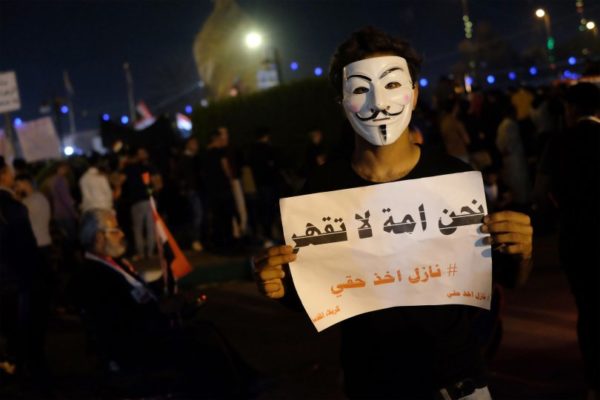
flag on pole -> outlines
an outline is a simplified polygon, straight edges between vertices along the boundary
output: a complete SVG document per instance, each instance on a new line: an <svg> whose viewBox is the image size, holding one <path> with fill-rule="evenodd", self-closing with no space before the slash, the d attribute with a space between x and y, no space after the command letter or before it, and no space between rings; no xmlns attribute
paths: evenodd
<svg viewBox="0 0 600 400"><path fill-rule="evenodd" d="M150 204L155 225L157 246L162 268L166 291L170 293L176 292L176 281L190 273L192 271L191 264L183 253L157 210L156 204L151 191L150 184L150 174L147 172L142 175L143 182L149 189Z"/></svg>
<svg viewBox="0 0 600 400"><path fill-rule="evenodd" d="M153 124L157 120L152 114L148 107L144 101L140 101L136 106L136 110L140 117L134 124L134 128L137 130L142 130Z"/></svg>

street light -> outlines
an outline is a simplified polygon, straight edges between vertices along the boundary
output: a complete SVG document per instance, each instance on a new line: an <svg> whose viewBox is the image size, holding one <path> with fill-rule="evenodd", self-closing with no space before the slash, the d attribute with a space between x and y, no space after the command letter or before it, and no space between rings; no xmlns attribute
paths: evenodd
<svg viewBox="0 0 600 400"><path fill-rule="evenodd" d="M589 30L593 30L596 26L594 22L592 21L588 21L586 24L586 28Z"/></svg>
<svg viewBox="0 0 600 400"><path fill-rule="evenodd" d="M535 11L536 18L544 19L545 30L546 32L546 48L547 50L549 63L552 67L554 63L554 59L553 52L555 45L555 41L551 33L551 27L550 16L544 9L540 8Z"/></svg>
<svg viewBox="0 0 600 400"><path fill-rule="evenodd" d="M246 35L245 40L246 46L250 49L255 49L261 46L263 40L262 35L256 32L251 32Z"/></svg>
<svg viewBox="0 0 600 400"><path fill-rule="evenodd" d="M255 31L253 31L246 34L245 39L246 47L251 50L255 50L261 47L264 47L265 60L264 64L266 69L259 70L257 78L259 88L265 88L281 84L283 80L282 75L280 59L278 49L271 45L265 45L262 34Z"/></svg>

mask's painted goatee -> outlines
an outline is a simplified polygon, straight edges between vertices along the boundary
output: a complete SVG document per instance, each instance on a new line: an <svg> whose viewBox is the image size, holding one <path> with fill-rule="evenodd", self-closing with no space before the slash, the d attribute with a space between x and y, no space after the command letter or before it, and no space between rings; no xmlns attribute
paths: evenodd
<svg viewBox="0 0 600 400"><path fill-rule="evenodd" d="M379 127L381 135L382 135L383 143L385 144L387 140L387 132L386 125L380 125Z"/></svg>

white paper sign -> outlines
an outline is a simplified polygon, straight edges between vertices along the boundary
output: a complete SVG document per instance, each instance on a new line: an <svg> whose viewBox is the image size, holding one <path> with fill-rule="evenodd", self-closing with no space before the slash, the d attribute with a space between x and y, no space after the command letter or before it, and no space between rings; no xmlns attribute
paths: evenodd
<svg viewBox="0 0 600 400"><path fill-rule="evenodd" d="M44 117L36 120L24 122L16 127L18 137L24 157L27 162L33 162L48 159L56 159L61 157L60 141L58 137L51 118L49 117Z"/></svg>
<svg viewBox="0 0 600 400"><path fill-rule="evenodd" d="M14 71L10 71L8 72L0 73L0 113L15 111L21 108L19 93L17 83L16 76Z"/></svg>
<svg viewBox="0 0 600 400"><path fill-rule="evenodd" d="M492 289L491 246L483 244L484 235L480 230L482 218L487 213L481 173L474 171L287 198L279 200L286 243L295 247L299 257L290 266L295 286L305 309L318 331L356 315L389 307L430 305L461 304L489 309Z"/></svg>

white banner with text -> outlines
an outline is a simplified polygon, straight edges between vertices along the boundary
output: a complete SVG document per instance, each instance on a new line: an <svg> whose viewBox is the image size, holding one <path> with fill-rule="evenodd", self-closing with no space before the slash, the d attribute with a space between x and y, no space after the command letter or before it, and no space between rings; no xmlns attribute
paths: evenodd
<svg viewBox="0 0 600 400"><path fill-rule="evenodd" d="M461 304L489 309L492 289L491 247L482 241L488 235L481 232L482 219L487 213L481 173L473 171L286 198L280 200L283 227L286 244L293 246L299 257L290 266L295 286L305 309L318 331L351 317L367 312L398 306Z"/></svg>

